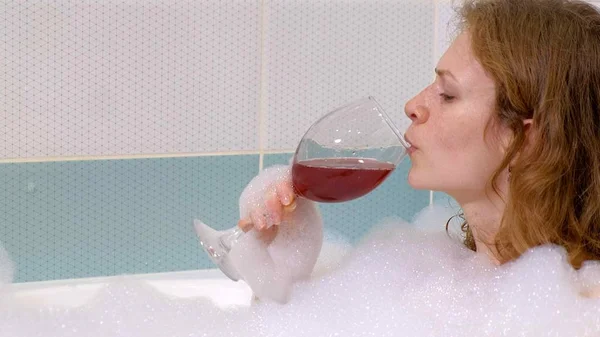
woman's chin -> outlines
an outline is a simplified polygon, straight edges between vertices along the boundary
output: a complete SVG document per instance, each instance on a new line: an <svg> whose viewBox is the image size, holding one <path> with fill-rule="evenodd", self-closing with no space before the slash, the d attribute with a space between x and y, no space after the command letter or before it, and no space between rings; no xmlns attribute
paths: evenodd
<svg viewBox="0 0 600 337"><path fill-rule="evenodd" d="M433 182L432 176L421 174L421 172L416 172L411 169L409 172L407 180L408 183L411 188L417 190L428 190L439 191L441 187Z"/></svg>
<svg viewBox="0 0 600 337"><path fill-rule="evenodd" d="M426 181L417 175L416 175L411 172L409 172L408 179L408 183L410 187L416 190L427 190L431 189L427 181Z"/></svg>

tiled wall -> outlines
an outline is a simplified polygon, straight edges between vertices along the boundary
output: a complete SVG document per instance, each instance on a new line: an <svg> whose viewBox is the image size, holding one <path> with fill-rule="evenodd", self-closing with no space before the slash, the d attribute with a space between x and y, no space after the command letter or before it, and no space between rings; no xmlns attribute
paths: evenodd
<svg viewBox="0 0 600 337"><path fill-rule="evenodd" d="M228 0L182 1L109 0L96 2L50 1L5 1L0 3L0 106L2 110L0 140L0 240L16 262L16 282L109 275L174 271L214 267L199 247L191 225L194 216L222 229L234 226L238 217L237 205L239 193L261 167L288 161L301 135L315 119L335 107L367 95L375 96L402 130L409 124L403 113L404 102L431 81L436 60L447 44L448 3L440 0ZM429 191L413 191L406 183L406 173L410 163L406 160L380 188L362 199L342 204L322 205L327 231L356 242L375 223L389 216L408 218L431 201Z"/></svg>

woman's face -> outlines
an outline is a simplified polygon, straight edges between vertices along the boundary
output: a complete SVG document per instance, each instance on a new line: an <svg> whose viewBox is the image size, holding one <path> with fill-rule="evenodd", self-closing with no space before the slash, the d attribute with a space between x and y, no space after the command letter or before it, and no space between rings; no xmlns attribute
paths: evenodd
<svg viewBox="0 0 600 337"><path fill-rule="evenodd" d="M485 194L493 172L500 166L505 153L505 148L512 134L510 130L495 121L495 84L472 53L469 32L463 32L452 44L437 64L435 81L408 102L405 107L406 115L413 121L406 134L406 138L414 147L409 151L412 165L408 179L411 186L417 189L428 189L446 192L459 201L470 198L478 198ZM487 131L484 135L488 122L490 123Z"/></svg>

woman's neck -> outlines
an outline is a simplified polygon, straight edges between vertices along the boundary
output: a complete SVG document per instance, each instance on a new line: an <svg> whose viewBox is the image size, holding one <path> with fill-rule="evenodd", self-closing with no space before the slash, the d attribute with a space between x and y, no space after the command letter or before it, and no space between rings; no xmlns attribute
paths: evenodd
<svg viewBox="0 0 600 337"><path fill-rule="evenodd" d="M465 219L468 224L473 236L478 254L485 254L493 263L500 264L495 245L495 237L500 227L505 207L505 203L499 196L495 195L495 197L488 196L461 202L457 199L463 211Z"/></svg>

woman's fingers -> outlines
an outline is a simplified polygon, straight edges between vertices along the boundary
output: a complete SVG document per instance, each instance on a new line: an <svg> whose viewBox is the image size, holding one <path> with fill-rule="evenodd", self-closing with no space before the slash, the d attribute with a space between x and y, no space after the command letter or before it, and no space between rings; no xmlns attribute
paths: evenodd
<svg viewBox="0 0 600 337"><path fill-rule="evenodd" d="M247 232L253 228L253 223L251 219L247 218L246 219L242 219L238 221L238 227L244 231L245 232Z"/></svg>
<svg viewBox="0 0 600 337"><path fill-rule="evenodd" d="M283 216L283 206L278 197L277 193L274 191L267 195L265 202L266 212L267 216L266 219L267 227L271 227L273 225L278 225L281 223Z"/></svg>
<svg viewBox="0 0 600 337"><path fill-rule="evenodd" d="M259 239L263 241L267 244L269 244L273 241L276 236L278 232L279 226L270 226L272 227L266 229L259 232L258 237Z"/></svg>
<svg viewBox="0 0 600 337"><path fill-rule="evenodd" d="M287 206L291 206L295 199L295 194L291 181L284 181L276 185L276 193L282 205Z"/></svg>
<svg viewBox="0 0 600 337"><path fill-rule="evenodd" d="M260 230L262 230L266 228L266 215L264 210L260 208L257 208L252 211L250 215L253 224L255 229Z"/></svg>
<svg viewBox="0 0 600 337"><path fill-rule="evenodd" d="M286 213L294 211L296 206L295 193L291 181L281 181L272 188L268 189L269 192L266 193L263 206L260 206L254 209L250 213L249 218L239 220L238 225L245 233L253 228L259 231L263 231L270 228L281 224Z"/></svg>

